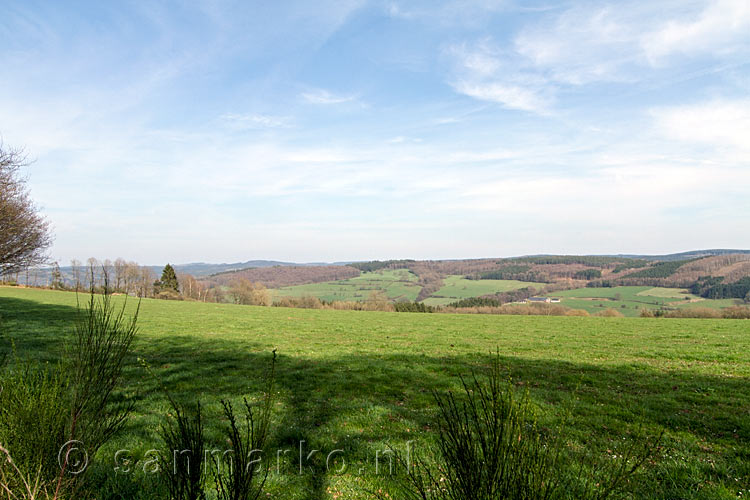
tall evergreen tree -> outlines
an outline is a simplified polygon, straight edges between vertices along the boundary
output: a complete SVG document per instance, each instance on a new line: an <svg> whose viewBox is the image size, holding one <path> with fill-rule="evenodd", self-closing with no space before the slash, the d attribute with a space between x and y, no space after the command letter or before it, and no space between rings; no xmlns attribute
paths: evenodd
<svg viewBox="0 0 750 500"><path fill-rule="evenodd" d="M179 284L174 268L168 263L164 268L162 272L161 279L156 283L157 287L161 290L172 290L178 293L179 289Z"/></svg>

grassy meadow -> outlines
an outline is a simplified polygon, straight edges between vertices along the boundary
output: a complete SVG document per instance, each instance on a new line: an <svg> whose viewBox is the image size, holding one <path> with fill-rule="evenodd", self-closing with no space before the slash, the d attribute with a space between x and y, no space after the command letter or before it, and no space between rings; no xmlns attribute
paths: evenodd
<svg viewBox="0 0 750 500"><path fill-rule="evenodd" d="M421 288L417 283L418 277L406 269L396 269L394 270L382 270L375 272L367 272L358 277L344 280L285 287L273 290L274 297L296 297L313 296L325 301L366 301L372 292L383 292L390 300L399 300L414 301L417 297Z"/></svg>
<svg viewBox="0 0 750 500"><path fill-rule="evenodd" d="M554 292L551 296L561 298L562 305L572 308L585 310L593 314L607 308L616 309L626 316L633 317L639 316L641 309L652 309L669 308L680 309L694 307L703 307L715 309L730 307L741 301L733 299L724 299L718 300L706 299L693 295L682 289L641 286L622 286L607 288L583 288Z"/></svg>
<svg viewBox="0 0 750 500"><path fill-rule="evenodd" d="M529 287L533 287L538 290L543 288L546 285L542 283L526 282L514 280L468 280L464 276L452 275L447 277L443 281L443 286L429 298L423 301L425 304L433 306L438 305L445 305L466 298L476 297L514 290Z"/></svg>
<svg viewBox="0 0 750 500"><path fill-rule="evenodd" d="M543 424L553 426L566 420L564 436L572 453L591 454L600 466L610 464L635 434L666 432L657 455L634 480L632 498L661 499L735 499L750 496L750 320L606 318L427 314L292 309L143 299L141 304L139 334L126 373L125 396L135 401L135 411L122 434L101 451L87 473L101 483L101 498L157 498L154 475L141 470L149 449L161 447L156 431L169 407L156 382L136 360L144 359L174 397L185 400L202 399L211 437L219 424L219 398L257 397L273 348L278 352L273 448L292 450L274 465L267 487L268 498L292 499L373 498L367 491L387 486L387 476L375 473L375 456L389 444L402 450L410 440L416 450L432 443L433 392L459 388L457 376L487 367L496 349L519 390L527 390L539 408ZM53 361L59 356L76 314L76 293L0 287L1 332L12 341L18 356ZM130 472L105 476L105 471L123 463L113 460L116 449L129 449ZM322 450L298 467L301 441L305 458L311 449ZM326 455L336 449L336 460L326 469ZM624 299L643 296L633 289ZM137 301L128 298L128 309L133 310Z"/></svg>

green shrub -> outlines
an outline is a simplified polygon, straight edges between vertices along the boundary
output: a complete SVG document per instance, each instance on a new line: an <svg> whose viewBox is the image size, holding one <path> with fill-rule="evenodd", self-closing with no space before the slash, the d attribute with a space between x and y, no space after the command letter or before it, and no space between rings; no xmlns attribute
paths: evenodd
<svg viewBox="0 0 750 500"><path fill-rule="evenodd" d="M269 437L275 377L276 350L274 351L269 374L266 381L267 385L261 405L257 412L244 398L244 425L238 424L231 402L222 400L223 412L228 424L225 429L225 433L231 446L232 453L232 462L230 468L216 466L215 470L217 498L221 500L257 500L262 493L268 473L268 467L262 474L253 461L255 452L264 450L267 445Z"/></svg>
<svg viewBox="0 0 750 500"><path fill-rule="evenodd" d="M497 299L488 297L470 297L472 298L467 298L448 304L448 307L460 308L475 307L499 307L503 304Z"/></svg>
<svg viewBox="0 0 750 500"><path fill-rule="evenodd" d="M393 304L394 311L399 312L412 312L427 313L431 313L435 312L435 308L431 306L425 304L421 302L397 302Z"/></svg>
<svg viewBox="0 0 750 500"><path fill-rule="evenodd" d="M71 403L69 393L69 380L61 365L43 366L33 362L17 360L12 366L6 368L2 375L2 392L0 392L0 444L12 452L12 461L19 474L8 474L9 488L22 488L18 481L22 475L36 478L43 485L51 485L59 473L58 456L59 449L68 439Z"/></svg>
<svg viewBox="0 0 750 500"><path fill-rule="evenodd" d="M276 353L274 350L269 373L266 377L267 386L258 411L244 398L244 423L240 424L231 402L222 400L223 416L228 423L224 429L225 441L232 447L218 457L212 453L212 464L207 463L208 457L207 451L212 450L207 441L204 430L205 426L200 401L193 406L181 405L164 390L172 408L160 430L167 454L161 456L159 471L171 500L205 500L208 480L206 466L213 465L217 500L256 500L262 493L268 473L268 468L262 474L256 466L254 453L265 448L269 438L275 374ZM227 455L231 460L226 463Z"/></svg>
<svg viewBox="0 0 750 500"><path fill-rule="evenodd" d="M0 396L0 444L7 448L8 464L4 472L0 490L18 488L22 491L31 491L31 485L11 484L4 481L28 481L30 477L41 491L47 491L56 499L66 496L75 496L81 484L81 473L89 463L85 457L94 457L99 449L120 430L133 406L129 403L120 404L115 401L121 382L123 365L137 330L137 309L133 316L125 316L125 304L118 310L111 301L105 273L104 296L98 297L92 288L88 305L78 308L73 337L67 346L59 363L52 366L17 359L0 374L2 389Z"/></svg>
<svg viewBox="0 0 750 500"><path fill-rule="evenodd" d="M465 398L459 399L450 392L444 395L433 393L438 410L437 432L438 436L437 455L434 465L417 456L413 464L406 463L402 457L397 455L401 464L407 471L398 484L398 492L392 497L410 499L479 500L514 499L548 499L558 487L560 480L555 473L555 465L559 457L559 447L549 445L537 423L535 412L527 393L518 399L510 383L503 381L500 365L496 360L486 384L481 383L475 375L469 380L461 378Z"/></svg>
<svg viewBox="0 0 750 500"><path fill-rule="evenodd" d="M604 500L623 490L636 470L652 456L660 437L654 442L635 440L619 461L603 471L590 474L591 465L583 459L575 459L566 454L564 442L539 426L536 409L530 401L528 391L517 397L510 379L504 379L498 354L486 382L480 382L476 375L467 380L461 377L463 397L459 399L451 393L433 395L438 408L436 456L432 462L420 457L406 457L394 451L403 473L396 478L393 495L378 490L374 495L380 499L393 498L412 500L485 500L514 499L541 500L569 498Z"/></svg>
<svg viewBox="0 0 750 500"><path fill-rule="evenodd" d="M205 500L204 474L205 470L204 465L207 447L204 432L204 426L200 401L196 402L195 406L182 406L169 396L172 411L161 428L160 433L166 448L166 455L161 456L159 471L169 493L170 500Z"/></svg>

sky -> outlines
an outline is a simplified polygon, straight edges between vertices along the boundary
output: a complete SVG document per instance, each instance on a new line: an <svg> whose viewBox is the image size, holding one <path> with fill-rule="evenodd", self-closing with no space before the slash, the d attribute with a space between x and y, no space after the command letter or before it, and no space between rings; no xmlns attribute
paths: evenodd
<svg viewBox="0 0 750 500"><path fill-rule="evenodd" d="M750 0L554 1L473 0L453 1L324 0L308 1L61 2L0 0L0 136L6 147L23 147L33 162L25 171L32 196L54 227L53 260L121 257L143 263L230 262L264 259L304 262L408 258L422 259L496 257L530 254L664 253L705 248L750 248Z"/></svg>

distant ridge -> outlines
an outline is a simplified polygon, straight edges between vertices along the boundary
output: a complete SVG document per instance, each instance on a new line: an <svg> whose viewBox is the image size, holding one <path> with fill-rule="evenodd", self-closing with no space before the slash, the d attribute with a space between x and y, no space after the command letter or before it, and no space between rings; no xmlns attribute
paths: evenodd
<svg viewBox="0 0 750 500"><path fill-rule="evenodd" d="M626 254L620 254L612 255L610 256L617 257L648 260L651 261L672 261L687 260L696 258L714 256L736 254L750 254L750 250L732 249L709 249L707 250L698 250L662 255L648 255Z"/></svg>
<svg viewBox="0 0 750 500"><path fill-rule="evenodd" d="M548 257L592 257L636 259L651 262L668 262L688 260L700 258L735 254L750 255L750 250L736 249L704 249L661 255L633 254L598 254L578 255L540 254L509 257L462 259L444 259L424 261L410 260L410 262L454 263L488 261L496 262ZM298 263L270 260L249 260L244 262L226 263L213 263L197 262L173 265L178 274L188 274L200 279L221 274L276 267L307 267L348 266L353 264L366 263L365 261L342 261L331 263L320 262L306 263ZM43 267L35 271L34 282L46 283L50 281L52 267ZM72 268L68 266L60 266L61 273L69 282L72 278ZM152 269L157 278L161 273L164 264L145 266ZM25 277L22 272L19 277L20 283L25 283ZM464 271L457 271L458 275Z"/></svg>
<svg viewBox="0 0 750 500"><path fill-rule="evenodd" d="M196 277L202 277L220 273L236 271L252 268L258 268L280 266L294 266L298 264L279 261L265 260L250 260L250 261L231 263L223 263L217 264L200 262L174 265L175 270L179 273L192 275ZM163 266L150 266L154 269L160 272Z"/></svg>

